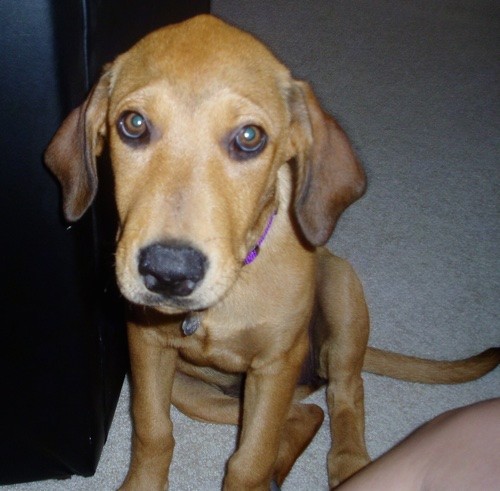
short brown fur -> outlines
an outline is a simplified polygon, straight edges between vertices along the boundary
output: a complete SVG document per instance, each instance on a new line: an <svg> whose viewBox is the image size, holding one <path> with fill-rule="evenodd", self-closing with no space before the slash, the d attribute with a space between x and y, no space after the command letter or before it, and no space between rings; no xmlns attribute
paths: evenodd
<svg viewBox="0 0 500 491"><path fill-rule="evenodd" d="M256 39L210 16L200 16L184 23L155 31L108 66L86 102L66 119L46 151L46 163L62 184L65 217L76 221L89 206L97 190L96 160L108 138L114 175L119 223L116 258L118 286L131 305L128 331L132 371L134 432L132 461L122 490L166 490L169 470L174 444L168 406L172 403L187 414L201 420L242 425L238 449L228 462L224 490L268 490L271 479L281 484L295 461L322 424L323 414L319 407L298 402L315 387L295 386L310 348L316 355L318 377L328 381L327 396L334 445L328 455L329 486L333 487L370 462L365 446L362 369L424 383L453 383L477 378L499 364L498 348L462 362L437 362L411 358L369 348L365 357L370 322L361 285L351 266L322 247L328 239L341 212L365 192L365 176L341 127L322 111L308 84L294 80L286 69ZM192 293L181 298L149 292L138 269L139 252L154 243L186 243L202 252L208 263L202 280ZM252 158L237 161L228 149L234 131L249 123L264 128L268 139L266 147ZM117 122L127 109L145 115L151 126L148 143L132 147L118 135ZM275 219L255 261L244 267L243 262L275 212ZM193 335L184 335L180 327L186 314L197 316L200 326ZM239 386L244 379L244 399L239 398ZM314 313L314 332L307 332Z"/></svg>

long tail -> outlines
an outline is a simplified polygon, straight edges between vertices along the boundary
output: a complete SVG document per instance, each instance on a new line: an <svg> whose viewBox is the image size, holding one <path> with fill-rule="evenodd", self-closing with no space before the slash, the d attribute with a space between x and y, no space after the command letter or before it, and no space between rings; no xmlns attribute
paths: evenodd
<svg viewBox="0 0 500 491"><path fill-rule="evenodd" d="M431 384L451 384L467 382L479 378L495 368L500 364L500 347L490 348L472 357L460 360L447 361L429 360L368 347L364 361L363 370L372 373L402 380Z"/></svg>

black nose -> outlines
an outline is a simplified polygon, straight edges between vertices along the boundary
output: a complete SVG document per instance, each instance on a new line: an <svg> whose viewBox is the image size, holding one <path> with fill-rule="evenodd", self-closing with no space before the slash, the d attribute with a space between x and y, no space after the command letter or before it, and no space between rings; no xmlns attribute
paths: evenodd
<svg viewBox="0 0 500 491"><path fill-rule="evenodd" d="M153 292L168 296L184 297L190 295L204 276L207 262L207 258L199 251L189 246L175 245L156 243L141 250L139 256L139 272L147 289Z"/></svg>

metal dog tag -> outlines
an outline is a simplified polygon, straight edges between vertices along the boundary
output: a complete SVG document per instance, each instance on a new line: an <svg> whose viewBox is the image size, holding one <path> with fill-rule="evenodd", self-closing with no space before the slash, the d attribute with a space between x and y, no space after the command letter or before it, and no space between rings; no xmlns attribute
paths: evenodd
<svg viewBox="0 0 500 491"><path fill-rule="evenodd" d="M189 336L195 333L198 328L199 328L200 324L200 320L198 316L196 315L187 315L183 322L182 323L181 328L184 334L184 335Z"/></svg>

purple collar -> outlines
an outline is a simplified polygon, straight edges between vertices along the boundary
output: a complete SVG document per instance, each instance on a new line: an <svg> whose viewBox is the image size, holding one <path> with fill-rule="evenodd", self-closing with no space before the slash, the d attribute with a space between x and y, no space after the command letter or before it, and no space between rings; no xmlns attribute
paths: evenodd
<svg viewBox="0 0 500 491"><path fill-rule="evenodd" d="M260 247L268 234L274 219L276 212L273 212L270 217L266 226L263 233L252 250L248 253L243 263L244 265L248 265L252 263L257 257L260 251Z"/></svg>

